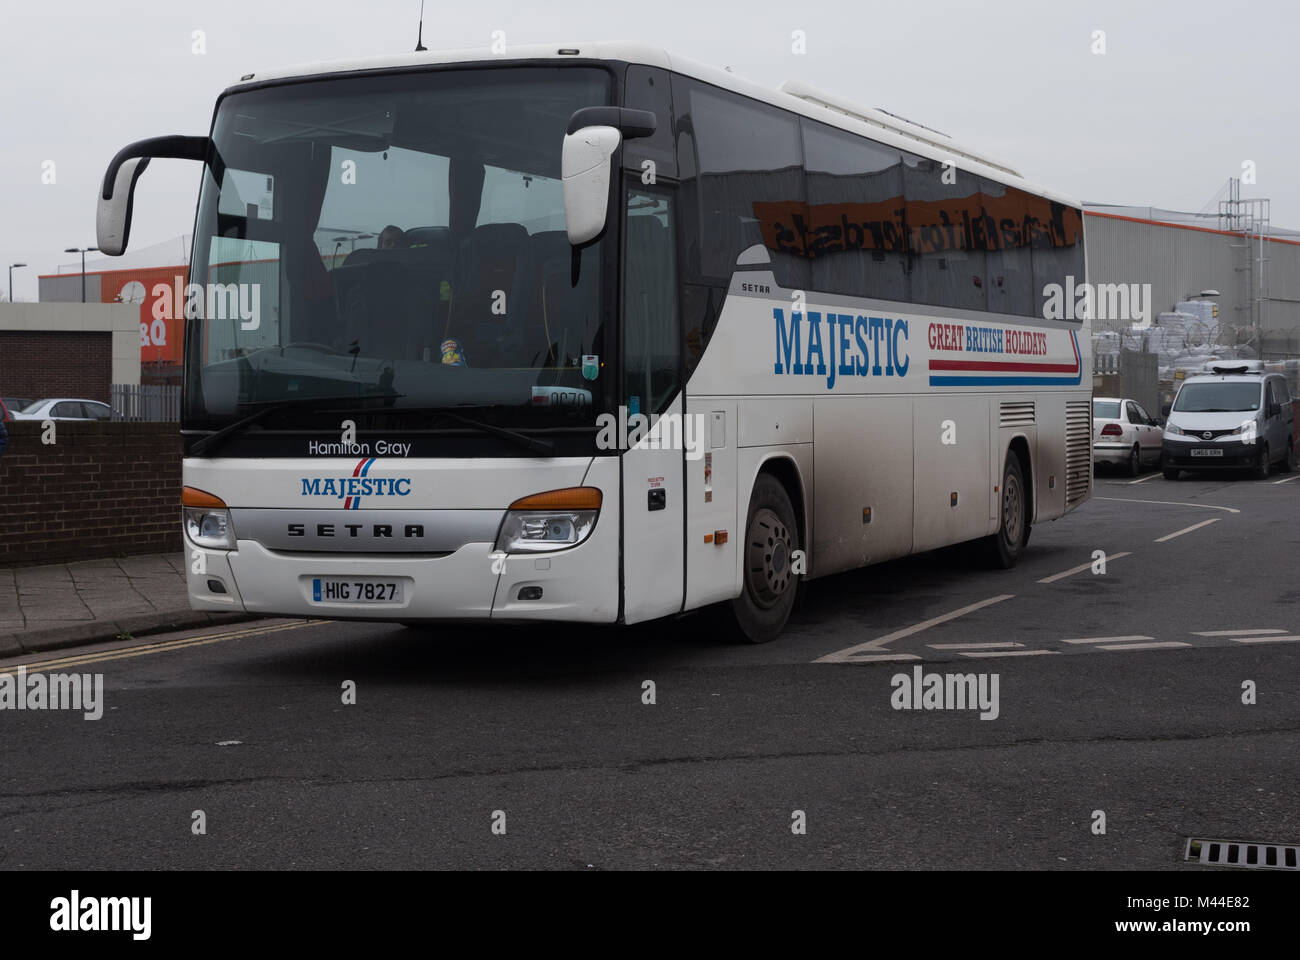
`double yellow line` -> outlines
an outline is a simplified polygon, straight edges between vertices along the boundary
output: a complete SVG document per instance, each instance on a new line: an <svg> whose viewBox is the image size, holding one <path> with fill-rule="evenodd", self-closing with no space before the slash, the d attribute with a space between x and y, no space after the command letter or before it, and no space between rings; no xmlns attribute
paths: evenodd
<svg viewBox="0 0 1300 960"><path fill-rule="evenodd" d="M303 628L329 622L325 620L308 620L273 625L152 643L56 659L23 663L0 667L0 675L13 672L20 666L25 667L28 672L41 671L143 656L200 646L237 638L255 636Z"/></svg>

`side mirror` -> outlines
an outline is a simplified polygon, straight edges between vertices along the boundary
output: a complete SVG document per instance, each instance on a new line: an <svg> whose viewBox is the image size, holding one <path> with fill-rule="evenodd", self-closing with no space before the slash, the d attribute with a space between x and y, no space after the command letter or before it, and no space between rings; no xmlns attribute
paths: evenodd
<svg viewBox="0 0 1300 960"><path fill-rule="evenodd" d="M653 112L615 107L591 107L576 111L571 118L563 143L561 170L566 229L570 244L576 247L589 243L603 232L607 218L612 156L624 140L652 135L658 124Z"/></svg>
<svg viewBox="0 0 1300 960"><path fill-rule="evenodd" d="M1161 413L1163 417L1167 418L1171 411L1171 404L1164 404L1161 408Z"/></svg>
<svg viewBox="0 0 1300 960"><path fill-rule="evenodd" d="M166 136L138 141L120 150L110 162L97 203L96 222L97 245L100 251L110 256L121 256L127 248L133 210L133 199L135 183L147 167L150 159L156 157L205 161L209 159L209 137Z"/></svg>
<svg viewBox="0 0 1300 960"><path fill-rule="evenodd" d="M564 137L562 152L562 179L563 201L568 239L572 246L581 246L596 238L604 229L607 216L612 156L623 139L617 129L604 125L585 127Z"/></svg>

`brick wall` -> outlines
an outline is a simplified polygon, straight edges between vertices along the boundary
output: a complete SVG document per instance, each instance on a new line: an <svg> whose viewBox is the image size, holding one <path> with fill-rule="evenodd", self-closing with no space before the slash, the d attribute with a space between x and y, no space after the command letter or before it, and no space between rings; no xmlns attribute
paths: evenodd
<svg viewBox="0 0 1300 960"><path fill-rule="evenodd" d="M37 332L0 330L0 396L29 397L34 400L49 397L82 398L110 402L112 358L112 334L108 332Z"/></svg>
<svg viewBox="0 0 1300 960"><path fill-rule="evenodd" d="M10 421L8 448L0 459L0 566L180 550L181 442L177 423L82 422L57 420L56 444L42 445L40 421Z"/></svg>

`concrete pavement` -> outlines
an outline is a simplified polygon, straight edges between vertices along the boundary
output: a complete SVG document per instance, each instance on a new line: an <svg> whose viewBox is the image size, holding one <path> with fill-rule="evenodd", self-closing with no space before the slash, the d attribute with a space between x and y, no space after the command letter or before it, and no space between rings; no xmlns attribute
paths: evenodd
<svg viewBox="0 0 1300 960"><path fill-rule="evenodd" d="M60 648L128 635L135 636L160 631L248 618L237 614L211 614L190 610L187 594L183 553L172 553L0 569L0 657Z"/></svg>

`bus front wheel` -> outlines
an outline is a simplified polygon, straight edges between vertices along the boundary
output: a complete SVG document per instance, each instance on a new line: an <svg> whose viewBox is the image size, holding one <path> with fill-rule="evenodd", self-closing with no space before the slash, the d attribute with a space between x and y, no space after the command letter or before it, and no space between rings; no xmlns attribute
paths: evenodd
<svg viewBox="0 0 1300 960"><path fill-rule="evenodd" d="M782 484L770 474L761 474L756 483L749 506L745 539L742 545L744 574L741 594L732 603L733 618L740 635L750 643L765 643L776 639L788 620L796 599L799 577L795 571L795 552L799 550L797 521L790 500Z"/></svg>
<svg viewBox="0 0 1300 960"><path fill-rule="evenodd" d="M986 540L987 557L994 567L1009 568L1017 563L1026 543L1029 526L1026 491L1019 457L1013 452L1008 452L1004 466L999 515L1000 519L998 532Z"/></svg>

